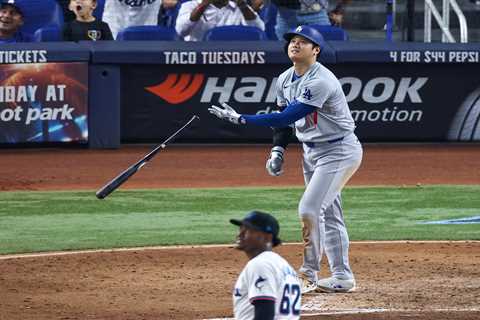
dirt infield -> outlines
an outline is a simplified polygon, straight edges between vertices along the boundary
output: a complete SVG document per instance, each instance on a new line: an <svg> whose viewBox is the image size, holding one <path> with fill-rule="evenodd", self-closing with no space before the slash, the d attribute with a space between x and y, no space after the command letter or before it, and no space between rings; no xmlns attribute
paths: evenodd
<svg viewBox="0 0 480 320"><path fill-rule="evenodd" d="M300 150L298 146L290 146L287 152L285 174L280 177L269 177L264 168L269 146L238 146L234 147L208 146L185 147L172 145L160 153L121 188L151 188L202 187L304 185L300 167ZM0 190L56 190L97 189L146 154L152 147L130 147L117 150L68 150L54 149L32 150L0 150ZM418 183L425 184L480 184L480 144L473 145L400 145L396 146L382 145L374 145L366 146L362 166L349 183L351 185L413 185Z"/></svg>
<svg viewBox="0 0 480 320"><path fill-rule="evenodd" d="M208 247L202 248L156 249L97 253L0 260L2 308L3 319L198 319L226 317L231 316L231 290L236 277L247 260L244 254L230 247ZM480 319L480 271L477 264L480 259L480 242L472 243L414 243L410 244L352 243L351 257L359 285L356 292L348 294L320 294L304 296L305 314L329 313L343 311L383 311L374 314L346 315L331 315L321 317L329 319L379 319L402 319L408 314L410 319L437 319L439 313L454 315L459 319ZM301 261L301 245L284 245L277 250L297 267ZM385 311L395 311L402 316L391 318L391 313Z"/></svg>
<svg viewBox="0 0 480 320"><path fill-rule="evenodd" d="M0 256L0 320L31 319L199 319L231 317L231 290L236 277L246 261L244 255L227 246L218 247L149 249L9 258ZM303 296L305 319L480 319L480 242L444 242L440 243L353 243L351 253L352 265L357 276L358 291L348 294L320 294ZM217 146L173 146L166 149L126 184L124 188L302 185L299 160L299 147L289 147L285 176L278 178L269 177L264 171L264 162L268 146L221 147ZM148 151L149 147L130 147L117 150L69 150L53 149L31 150L0 150L0 190L53 190L96 189ZM480 184L480 145L399 145L395 146L371 145L366 147L363 165L350 184L357 185L475 184ZM297 245L284 245L277 250L297 267L301 261L301 248Z"/></svg>

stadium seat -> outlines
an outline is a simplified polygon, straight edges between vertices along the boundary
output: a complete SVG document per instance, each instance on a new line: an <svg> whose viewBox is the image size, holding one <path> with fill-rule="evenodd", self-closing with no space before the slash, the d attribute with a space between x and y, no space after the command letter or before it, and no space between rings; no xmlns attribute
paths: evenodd
<svg viewBox="0 0 480 320"><path fill-rule="evenodd" d="M131 26L124 29L118 33L116 40L125 41L146 40L169 41L180 40L174 28L170 28L159 26L154 26L148 25L146 26Z"/></svg>
<svg viewBox="0 0 480 320"><path fill-rule="evenodd" d="M311 24L310 26L314 28L320 32L323 36L325 40L333 40L344 41L348 40L348 35L346 31L340 27L323 25Z"/></svg>
<svg viewBox="0 0 480 320"><path fill-rule="evenodd" d="M204 37L204 41L248 41L267 40L265 32L260 29L256 27L250 26L236 26L223 26L215 27L207 31Z"/></svg>
<svg viewBox="0 0 480 320"><path fill-rule="evenodd" d="M97 0L97 6L93 13L93 14L98 20L102 20L103 13L104 9L105 3L106 0Z"/></svg>
<svg viewBox="0 0 480 320"><path fill-rule="evenodd" d="M57 26L60 30L63 28L64 20L62 8L60 6L55 0L21 0L24 13L24 24L21 28L21 31L31 35L33 35L37 29L44 27L51 26Z"/></svg>
<svg viewBox="0 0 480 320"><path fill-rule="evenodd" d="M48 27L43 27L36 30L34 34L34 40L37 42L50 42L61 41L63 40L62 31L59 27L55 26L46 26Z"/></svg>

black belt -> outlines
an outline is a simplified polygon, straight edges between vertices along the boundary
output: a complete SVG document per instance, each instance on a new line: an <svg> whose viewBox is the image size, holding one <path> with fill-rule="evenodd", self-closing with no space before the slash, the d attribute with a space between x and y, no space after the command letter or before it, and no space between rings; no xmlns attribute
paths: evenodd
<svg viewBox="0 0 480 320"><path fill-rule="evenodd" d="M329 140L328 139L327 143L331 143L330 144L344 140L344 137L340 137L340 138ZM311 148L315 147L316 143L317 145L320 143L310 142L302 142L306 145Z"/></svg>

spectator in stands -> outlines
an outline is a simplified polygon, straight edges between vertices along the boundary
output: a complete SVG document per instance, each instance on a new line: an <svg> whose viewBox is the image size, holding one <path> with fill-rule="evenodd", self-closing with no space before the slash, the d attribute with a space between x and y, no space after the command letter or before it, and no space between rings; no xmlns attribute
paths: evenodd
<svg viewBox="0 0 480 320"><path fill-rule="evenodd" d="M69 9L75 14L76 18L75 20L65 24L63 34L64 41L72 41L91 40L95 41L100 40L113 40L112 34L107 23L98 20L93 16L93 12L97 5L97 0L70 0Z"/></svg>
<svg viewBox="0 0 480 320"><path fill-rule="evenodd" d="M176 32L187 41L201 41L205 33L210 29L217 26L232 25L240 25L253 26L265 30L264 23L255 11L249 6L245 0L192 0L182 4L176 22Z"/></svg>
<svg viewBox="0 0 480 320"><path fill-rule="evenodd" d="M157 25L159 12L162 0L138 0L134 1L118 0L106 0L102 20L106 22L109 25L113 35L116 38L119 31L131 26L148 25Z"/></svg>
<svg viewBox="0 0 480 320"><path fill-rule="evenodd" d="M158 25L166 27L173 27L175 26L175 22L178 14L178 11L181 5L181 1L177 0L163 0L160 9L158 17Z"/></svg>
<svg viewBox="0 0 480 320"><path fill-rule="evenodd" d="M277 20L275 30L278 39L283 39L283 34L300 25L316 24L342 26L345 5L351 1L349 0L338 0L336 6L332 11L328 12L329 3L328 0L271 0L278 8Z"/></svg>
<svg viewBox="0 0 480 320"><path fill-rule="evenodd" d="M64 18L64 22L67 23L72 21L76 19L74 12L72 12L69 8L69 6L70 0L57 0L57 2L61 7L63 11Z"/></svg>
<svg viewBox="0 0 480 320"><path fill-rule="evenodd" d="M18 1L8 0L10 1L2 1L0 7L0 43L32 42L33 38L29 35L19 31L20 27L24 24L24 18L20 4Z"/></svg>
<svg viewBox="0 0 480 320"><path fill-rule="evenodd" d="M264 5L263 0L248 0L247 2L252 8L255 12L260 12Z"/></svg>
<svg viewBox="0 0 480 320"><path fill-rule="evenodd" d="M341 27L343 24L343 19L346 5L351 1L349 0L340 0L339 2L338 0L336 7L332 10L329 13L329 19L332 25L335 26Z"/></svg>

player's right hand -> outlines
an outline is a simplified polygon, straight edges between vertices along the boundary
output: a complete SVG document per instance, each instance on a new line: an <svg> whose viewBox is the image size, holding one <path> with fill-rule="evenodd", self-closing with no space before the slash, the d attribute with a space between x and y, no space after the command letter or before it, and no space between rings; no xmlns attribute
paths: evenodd
<svg viewBox="0 0 480 320"><path fill-rule="evenodd" d="M223 102L220 107L213 105L209 108L208 109L209 112L214 115L223 120L226 120L232 122L230 123L239 124L245 124L244 119L230 106L227 103Z"/></svg>
<svg viewBox="0 0 480 320"><path fill-rule="evenodd" d="M284 147L278 146L274 146L271 151L270 156L267 160L266 164L266 168L268 173L273 176L278 176L282 174L283 172L283 163L284 159L283 155L285 151Z"/></svg>

